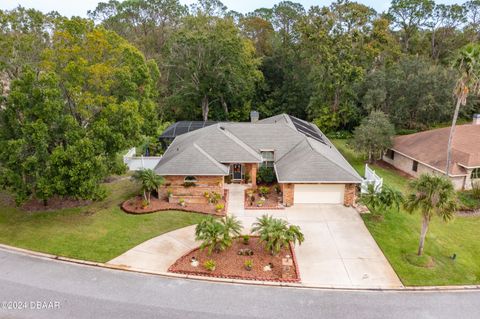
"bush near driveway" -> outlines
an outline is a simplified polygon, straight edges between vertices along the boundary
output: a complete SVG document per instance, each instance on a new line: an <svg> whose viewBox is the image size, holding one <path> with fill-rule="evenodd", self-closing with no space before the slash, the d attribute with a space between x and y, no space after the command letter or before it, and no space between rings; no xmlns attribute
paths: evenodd
<svg viewBox="0 0 480 319"><path fill-rule="evenodd" d="M367 227L378 244L405 285L451 285L480 284L480 243L479 238L480 216L464 217L456 217L447 224L440 219L432 220L426 240L424 253L433 259L434 267L422 267L409 261L409 256L414 255L418 247L418 239L421 227L421 215L408 215L403 209L398 214L395 207L384 215L384 219L380 221L369 214L363 214L362 217ZM407 189L408 179L389 169L374 164L370 166L383 178L385 183L403 192ZM345 140L331 140L362 176L364 172L364 160L348 147ZM457 256L455 260L450 258L453 254Z"/></svg>
<svg viewBox="0 0 480 319"><path fill-rule="evenodd" d="M99 262L106 262L145 241L166 232L198 223L205 215L199 214L175 211L167 211L155 214L141 215L135 215L125 214L120 207L120 203L140 192L140 187L130 180L120 180L105 185L108 191L107 199L87 206L53 211L29 213L15 207L7 201L0 201L0 243L62 256Z"/></svg>

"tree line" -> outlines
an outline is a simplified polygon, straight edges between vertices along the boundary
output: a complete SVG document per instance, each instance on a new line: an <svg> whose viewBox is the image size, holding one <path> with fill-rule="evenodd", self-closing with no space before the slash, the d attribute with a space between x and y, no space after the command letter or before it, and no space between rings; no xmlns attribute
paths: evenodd
<svg viewBox="0 0 480 319"><path fill-rule="evenodd" d="M121 172L124 168L118 157L119 152L137 143L143 136L156 137L163 122L182 120L215 120L246 121L251 110L258 110L265 117L284 112L314 122L325 132L352 131L369 114L382 111L398 130L415 130L424 129L450 120L454 109L454 89L460 74L452 65L460 49L470 43L477 43L480 35L480 1L473 0L461 5L442 5L430 0L393 0L388 11L380 13L361 3L339 0L328 6L304 8L299 2L283 1L270 8L261 8L246 14L231 11L218 0L200 0L187 8L176 0L111 0L100 4L88 12L89 19L63 17L56 12L46 13L20 7L0 13L0 184L12 190L20 203L31 196L46 200L56 195L96 199L105 195L99 183L108 175ZM459 118L468 118L479 109L477 100L471 97L460 110Z"/></svg>

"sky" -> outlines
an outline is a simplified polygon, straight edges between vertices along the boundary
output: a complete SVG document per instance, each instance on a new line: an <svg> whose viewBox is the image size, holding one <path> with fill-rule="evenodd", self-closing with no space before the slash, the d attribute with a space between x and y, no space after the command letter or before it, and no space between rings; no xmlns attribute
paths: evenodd
<svg viewBox="0 0 480 319"><path fill-rule="evenodd" d="M69 17L73 15L87 17L87 10L94 10L98 2L102 2L97 0L0 0L0 9L7 10L12 9L20 5L29 8L34 8L43 12L57 11L61 14ZM229 9L244 13L250 12L258 8L263 7L270 8L281 0L221 0ZM356 0L373 8L378 12L384 11L389 8L390 1L366 0ZM313 5L325 6L331 4L332 0L291 0L300 3L307 9ZM436 3L452 4L453 3L462 3L465 1L443 0L436 0ZM190 4L197 1L193 0L179 0L184 4ZM108 0L103 0L103 2L108 2Z"/></svg>

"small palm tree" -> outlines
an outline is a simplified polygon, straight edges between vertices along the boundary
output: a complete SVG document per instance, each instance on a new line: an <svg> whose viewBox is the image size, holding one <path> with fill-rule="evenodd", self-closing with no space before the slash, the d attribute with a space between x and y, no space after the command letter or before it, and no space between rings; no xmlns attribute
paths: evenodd
<svg viewBox="0 0 480 319"><path fill-rule="evenodd" d="M457 202L456 195L452 182L447 178L442 176L426 174L422 174L419 178L410 182L410 187L411 191L408 195L404 204L406 209L410 214L418 210L422 215L422 226L418 251L418 255L421 256L423 252L425 238L428 230L429 223L433 216L436 215L447 221L451 219L456 209Z"/></svg>
<svg viewBox="0 0 480 319"><path fill-rule="evenodd" d="M460 107L466 105L467 97L471 94L477 95L480 91L480 44L468 44L460 50L458 55L454 62L453 67L459 71L460 75L457 81L454 91L454 95L456 99L456 104L453 118L448 141L447 152L446 174L449 174L451 163L452 143L455 132L456 123L458 118Z"/></svg>
<svg viewBox="0 0 480 319"><path fill-rule="evenodd" d="M257 218L257 221L253 224L252 231L260 236L260 240L265 243L265 248L273 255L278 254L281 250L284 247L290 243L297 243L301 244L304 240L304 236L299 227L295 225L289 225L284 219L277 219L267 215L263 215L261 218Z"/></svg>
<svg viewBox="0 0 480 319"><path fill-rule="evenodd" d="M366 188L366 192L361 195L360 200L363 204L367 206L373 214L378 214L387 210L392 207L396 207L398 212L404 199L402 193L395 189L388 186L389 185L383 184L380 191L373 183L369 183Z"/></svg>
<svg viewBox="0 0 480 319"><path fill-rule="evenodd" d="M149 169L145 169L136 172L133 176L134 179L142 185L143 195L146 202L150 205L151 196L151 192L158 189L164 182L164 178L156 174L153 170Z"/></svg>
<svg viewBox="0 0 480 319"><path fill-rule="evenodd" d="M199 224L196 226L195 233L196 240L203 241L199 249L208 249L208 254L210 254L214 251L217 253L231 246L234 236L238 236L242 229L241 222L234 217L226 217L221 220L216 219L212 216L208 216L201 220Z"/></svg>

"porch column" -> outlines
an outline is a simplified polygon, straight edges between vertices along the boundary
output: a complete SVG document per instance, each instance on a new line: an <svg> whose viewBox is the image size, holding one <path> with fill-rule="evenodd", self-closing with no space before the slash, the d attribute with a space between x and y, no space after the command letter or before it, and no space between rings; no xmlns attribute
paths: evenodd
<svg viewBox="0 0 480 319"><path fill-rule="evenodd" d="M252 187L256 187L257 186L256 181L257 169L257 165L256 163L252 163L250 166L250 175Z"/></svg>

